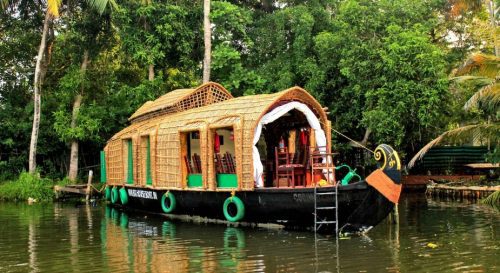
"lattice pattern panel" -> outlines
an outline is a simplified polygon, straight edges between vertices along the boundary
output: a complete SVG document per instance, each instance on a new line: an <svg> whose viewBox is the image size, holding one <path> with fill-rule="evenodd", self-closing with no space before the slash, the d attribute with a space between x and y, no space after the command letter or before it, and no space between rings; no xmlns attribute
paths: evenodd
<svg viewBox="0 0 500 273"><path fill-rule="evenodd" d="M122 184L124 181L124 176L122 154L122 149L121 140L117 139L119 140L114 140L110 142L107 146L105 151L106 155L106 160L107 176L108 184L115 185Z"/></svg>
<svg viewBox="0 0 500 273"><path fill-rule="evenodd" d="M179 187L179 183L181 178L180 153L180 144L179 133L176 131L173 132L162 128L158 134L156 156L156 171L157 177L156 186L163 187Z"/></svg>
<svg viewBox="0 0 500 273"><path fill-rule="evenodd" d="M137 181L133 184L145 186L146 184L146 169L147 147L147 140L148 138L143 136L139 138L138 149L138 154L137 152L138 157L136 167L137 165Z"/></svg>
<svg viewBox="0 0 500 273"><path fill-rule="evenodd" d="M221 86L215 83L207 83L194 90L190 89L176 90L161 97L153 102L148 102L139 109L130 119L135 123L161 115L165 115L205 106L233 98L231 94Z"/></svg>

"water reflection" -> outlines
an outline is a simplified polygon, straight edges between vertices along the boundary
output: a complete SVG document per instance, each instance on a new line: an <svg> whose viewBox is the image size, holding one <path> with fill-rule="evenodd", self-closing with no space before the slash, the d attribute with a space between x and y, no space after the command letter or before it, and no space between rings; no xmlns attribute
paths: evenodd
<svg viewBox="0 0 500 273"><path fill-rule="evenodd" d="M102 241L109 263L111 271L119 271L124 269L125 264L120 264L119 261L127 261L128 270L152 272L212 272L229 271L240 272L250 265L253 270L259 270L263 262L258 260L250 263L246 262L246 236L243 230L233 227L228 227L223 230L219 227L207 226L203 227L197 239L192 237L194 229L200 232L199 227L184 223L177 223L157 218L149 219L139 215L132 215L114 208L106 207L106 219L105 223L106 231ZM178 224L183 228L177 228Z"/></svg>
<svg viewBox="0 0 500 273"><path fill-rule="evenodd" d="M111 207L59 204L29 206L25 204L0 203L0 272L226 272L403 272L498 272L499 236L499 213L493 209L475 204L451 203L411 196L404 198L400 208L399 225L383 223L375 228L366 236L348 237L337 241L332 237L315 237L314 233L266 229L237 228L218 225L172 222L161 216L138 213L128 213ZM436 248L428 247L429 242L435 244Z"/></svg>

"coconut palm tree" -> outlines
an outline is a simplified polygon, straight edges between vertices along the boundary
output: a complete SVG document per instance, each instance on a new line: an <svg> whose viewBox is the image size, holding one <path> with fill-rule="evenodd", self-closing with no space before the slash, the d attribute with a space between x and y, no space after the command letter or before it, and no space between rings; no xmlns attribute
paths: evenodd
<svg viewBox="0 0 500 273"><path fill-rule="evenodd" d="M471 55L463 65L454 72L454 76L451 80L457 83L468 82L472 82L480 88L467 100L463 107L465 111L470 111L473 109L481 109L489 114L487 120L478 121L445 132L424 146L411 160L407 166L408 169L412 168L418 160L426 154L429 149L447 139L449 140L453 139L460 140L472 138L475 141L482 139L487 139L495 146L500 143L500 110L499 106L500 102L500 89L498 81L499 77L500 58L493 55L489 55L480 53L476 53Z"/></svg>
<svg viewBox="0 0 500 273"><path fill-rule="evenodd" d="M210 13L210 0L203 0L204 8L204 17L203 15L204 21L204 51L203 74L203 83L210 81L210 77L211 55L211 25L209 17Z"/></svg>
<svg viewBox="0 0 500 273"><path fill-rule="evenodd" d="M54 17L59 17L59 10L62 4L62 0L45 0L46 8L43 27L41 40L36 60L34 79L34 88L33 86L34 94L34 111L32 131L29 152L29 172L34 173L36 169L36 155L40 121L41 96L43 77L46 67L43 62L46 57L47 39L49 31L49 26ZM116 6L115 0L85 0L89 5L90 7L95 8L98 12L102 14L108 4ZM23 7L23 2L28 0L0 0L0 8L2 11L10 9L15 9ZM44 0L39 2L43 4Z"/></svg>
<svg viewBox="0 0 500 273"><path fill-rule="evenodd" d="M490 23L490 29L489 29L494 49L494 53L496 57L500 57L500 49L498 41L497 32L497 15L498 7L495 5L497 4L495 0L448 0L451 6L450 15L456 17L460 15L464 12L471 11L479 11L485 6L487 11L488 11Z"/></svg>

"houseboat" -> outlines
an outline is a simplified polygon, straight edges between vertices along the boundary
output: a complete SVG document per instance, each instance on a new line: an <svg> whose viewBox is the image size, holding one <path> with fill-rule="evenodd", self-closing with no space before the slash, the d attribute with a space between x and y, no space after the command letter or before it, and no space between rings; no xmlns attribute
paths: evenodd
<svg viewBox="0 0 500 273"><path fill-rule="evenodd" d="M146 211L224 219L230 222L265 223L275 223L287 227L320 230L366 230L377 224L387 216L398 201L401 190L400 179L401 164L398 155L390 146L383 144L375 148L374 155L380 167L365 178L361 178L351 171L344 177L335 177L335 170L345 166L333 166L335 154L331 152L331 124L323 107L307 91L297 86L277 93L246 96L235 98L220 84L210 82L196 88L171 91L155 100L144 103L129 119L130 125L113 136L108 142L101 154L101 180L106 183L105 198L113 204Z"/></svg>

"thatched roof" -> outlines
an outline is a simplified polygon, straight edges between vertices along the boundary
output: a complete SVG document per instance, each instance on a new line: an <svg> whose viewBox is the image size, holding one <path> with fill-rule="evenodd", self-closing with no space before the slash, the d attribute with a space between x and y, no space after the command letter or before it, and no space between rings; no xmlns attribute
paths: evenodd
<svg viewBox="0 0 500 273"><path fill-rule="evenodd" d="M145 131L158 125L161 124L160 128L167 127L177 127L196 121L202 121L210 123L217 121L226 116L243 116L247 129L255 128L256 122L274 106L281 101L299 101L308 105L319 118L321 123L326 122L327 117L320 104L306 91L299 87L294 87L272 94L263 94L246 96L228 99L216 103L214 102L206 106L188 109L181 112L174 112L167 115L155 115L147 119L135 120L131 126L125 128L111 139L129 137L124 135L132 134L137 131ZM156 108L152 105L145 103L130 119L134 119L141 108L148 107L148 113L155 111ZM195 89L184 89L172 91L166 95L176 92L179 95L183 90L199 90L203 85ZM151 103L154 103L165 97L165 95ZM190 91L183 91L187 93ZM146 114L139 114L144 116Z"/></svg>
<svg viewBox="0 0 500 273"><path fill-rule="evenodd" d="M223 87L216 83L211 82L202 85L194 89L178 89L170 92L160 97L154 101L149 101L143 104L128 120L132 122L148 119L154 116L170 114L208 105L229 99L234 97Z"/></svg>

